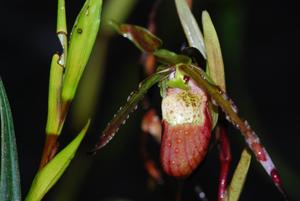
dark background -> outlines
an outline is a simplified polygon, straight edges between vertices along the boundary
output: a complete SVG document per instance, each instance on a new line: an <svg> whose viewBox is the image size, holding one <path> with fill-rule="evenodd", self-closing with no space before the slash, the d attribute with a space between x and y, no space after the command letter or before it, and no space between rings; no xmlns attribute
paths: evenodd
<svg viewBox="0 0 300 201"><path fill-rule="evenodd" d="M228 92L239 108L241 115L248 120L261 138L281 173L285 186L292 200L300 200L300 182L299 115L299 46L300 24L296 2L284 1L264 1L204 0L194 2L193 12L200 22L201 10L208 10L216 27L220 39L226 71L226 77ZM149 188L149 180L141 160L139 148L140 132L140 120L143 114L141 109L136 112L111 143L94 157L90 157L85 154L94 144L101 131L117 109L124 103L129 93L136 88L141 77L140 53L130 42L118 36L114 36L109 41L104 63L101 67L103 74L98 84L103 84L97 90L97 95L85 89L81 94L83 106L85 96L98 97L92 116L92 126L75 159L63 177L44 200L116 200L120 198L127 200L175 200L176 181L166 177L166 185ZM46 122L49 68L52 54L60 49L55 35L56 19L56 1L27 1L17 0L1 2L1 76L6 87L13 113L20 165L23 197L26 195L38 166L44 140L44 130ZM219 165L217 149L214 147L209 153L206 160L195 174L193 179L189 179L183 183L183 200L199 200L193 190L195 185L201 185L210 200L216 200L218 169ZM164 47L178 52L185 41L175 9L174 2L170 0L164 0L158 10L157 23L157 34L164 42ZM253 159L241 200L284 200L260 165ZM139 0L126 21L146 27L149 12L154 1ZM71 112L61 138L61 147L65 146L79 130L87 118L77 119L73 117L76 112ZM233 160L233 169L245 144L243 139L235 129L229 127L229 136L232 142ZM67 1L67 13L69 30L83 2L83 1ZM153 157L157 158L159 146L152 142L149 146L153 153ZM156 105L160 105L155 87L151 92ZM93 58L98 58L96 52Z"/></svg>

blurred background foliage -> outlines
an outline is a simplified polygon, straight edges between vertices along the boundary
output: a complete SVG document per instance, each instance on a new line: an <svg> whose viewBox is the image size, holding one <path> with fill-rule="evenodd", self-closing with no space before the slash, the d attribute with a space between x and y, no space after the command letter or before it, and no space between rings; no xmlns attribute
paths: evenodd
<svg viewBox="0 0 300 201"><path fill-rule="evenodd" d="M300 182L299 115L298 77L299 69L299 45L300 23L296 4L289 1L276 1L194 0L193 12L199 22L202 9L208 10L218 32L224 59L228 92L239 108L241 115L248 119L265 144L280 172L287 190L293 200L300 200L300 193L298 189ZM50 201L103 200L175 200L176 182L172 179L165 177L166 185L154 186L143 167L139 145L141 138L140 121L144 111L140 108L121 129L119 135L106 147L93 157L87 156L86 152L94 145L101 131L120 106L124 104L129 93L136 88L143 76L139 50L126 40L110 31L102 24L94 51L81 83L80 89L66 122L66 126L61 137L61 145L65 145L74 137L69 134L78 132L82 128L88 117L92 116L92 125L77 155L66 173L45 199ZM60 48L55 32L56 22L56 1L29 1L17 0L1 2L1 76L6 87L13 114L19 155L22 190L24 195L28 190L38 166L43 146L45 124L47 116L47 105L49 66L52 54ZM207 158L192 178L184 183L182 200L198 200L194 189L195 185L201 185L210 200L215 200L217 194L219 166L217 149L213 146ZM104 19L112 18L116 20L139 25L146 27L149 13L155 1L149 0L105 0L103 15ZM163 40L165 48L178 52L185 42L184 35L177 16L174 1L170 0L163 0L158 9L156 20L157 26L157 35ZM242 200L282 200L281 196L261 167L253 160L241 199ZM231 140L233 156L232 166L236 166L240 153L245 144L243 139L235 128L229 128L229 136ZM83 0L66 2L69 29L83 3ZM159 100L158 88L154 87L150 93L151 100L156 100L152 104L159 109ZM158 158L159 146L149 138L149 148L154 158Z"/></svg>

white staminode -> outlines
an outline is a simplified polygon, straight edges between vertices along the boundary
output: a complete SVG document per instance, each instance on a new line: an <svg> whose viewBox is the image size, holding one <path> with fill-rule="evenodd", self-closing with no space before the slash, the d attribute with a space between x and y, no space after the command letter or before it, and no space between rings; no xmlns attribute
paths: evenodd
<svg viewBox="0 0 300 201"><path fill-rule="evenodd" d="M167 121L169 124L174 125L183 124L187 123L200 124L204 122L204 117L203 110L207 102L207 97L202 94L193 92L195 91L190 90L172 89L168 89L167 95L162 101L162 113L163 119Z"/></svg>

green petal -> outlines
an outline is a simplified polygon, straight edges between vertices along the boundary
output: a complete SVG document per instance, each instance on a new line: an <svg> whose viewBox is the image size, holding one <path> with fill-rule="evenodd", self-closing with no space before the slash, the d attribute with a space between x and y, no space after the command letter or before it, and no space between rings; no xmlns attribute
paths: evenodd
<svg viewBox="0 0 300 201"><path fill-rule="evenodd" d="M40 170L39 170L34 179L28 194L25 200L28 201L37 201L41 200L44 196L58 180L69 165L75 154L89 126L90 122L89 120L85 126L74 140L61 151L44 167Z"/></svg>
<svg viewBox="0 0 300 201"><path fill-rule="evenodd" d="M129 116L130 112L134 111L138 103L144 96L151 87L158 82L159 82L164 79L171 73L172 69L166 69L161 71L160 71L153 74L146 79L142 82L140 83L139 88L137 91L135 91L128 97L127 102L124 106L120 108L118 112L114 115L114 117L108 124L104 131L103 131L99 141L95 147L91 152L92 153L105 146L112 139L119 129L121 125L125 123L127 118L129 118Z"/></svg>
<svg viewBox="0 0 300 201"><path fill-rule="evenodd" d="M1 161L0 184L0 201L21 201L21 195L20 182L18 162L16 142L15 141L15 137L13 121L8 99L6 95L5 89L2 82L2 80L0 77L0 105L1 127Z"/></svg>

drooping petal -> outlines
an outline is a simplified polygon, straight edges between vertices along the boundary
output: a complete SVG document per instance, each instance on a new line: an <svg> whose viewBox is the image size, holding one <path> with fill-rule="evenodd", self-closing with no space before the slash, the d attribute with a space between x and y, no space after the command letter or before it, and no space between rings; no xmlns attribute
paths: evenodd
<svg viewBox="0 0 300 201"><path fill-rule="evenodd" d="M114 136L119 129L120 126L125 123L126 119L129 118L129 114L135 109L138 103L144 96L147 92L149 88L150 88L155 84L165 78L171 73L172 69L167 69L157 72L150 76L142 82L140 83L139 88L137 91L135 91L128 97L127 102L124 106L120 108L118 112L114 115L114 118L110 121L100 137L99 141L95 147L91 152L92 153L93 153L106 145Z"/></svg>
<svg viewBox="0 0 300 201"><path fill-rule="evenodd" d="M257 159L271 178L278 189L282 194L287 201L287 195L283 186L281 178L269 154L261 143L259 138L254 131L250 126L247 121L244 120L239 116L237 108L234 104L232 100L228 97L226 93L217 86L210 83L205 73L198 68L192 65L183 65L185 64L179 66L179 69L188 76L190 76L197 84L200 87L206 92L223 111L226 115L227 120L233 124L236 128L240 130L242 135L243 135L248 146L252 151Z"/></svg>

